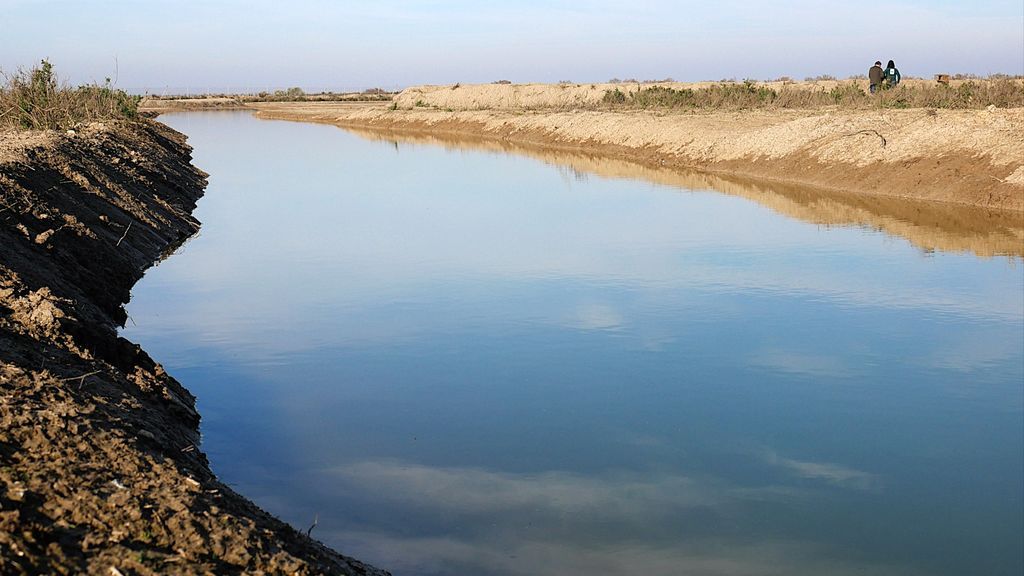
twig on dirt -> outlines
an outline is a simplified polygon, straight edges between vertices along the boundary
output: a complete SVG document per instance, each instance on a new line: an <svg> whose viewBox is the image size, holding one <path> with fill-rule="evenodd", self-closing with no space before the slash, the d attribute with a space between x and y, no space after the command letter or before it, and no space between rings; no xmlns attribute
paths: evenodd
<svg viewBox="0 0 1024 576"><path fill-rule="evenodd" d="M882 147L886 147L887 143L886 138L876 130L868 129L853 132L848 134L845 134L841 137L847 137L862 134L873 134L877 136L881 139Z"/></svg>
<svg viewBox="0 0 1024 576"><path fill-rule="evenodd" d="M134 222L129 222L129 224L125 230L124 233L115 245L117 248L126 237L133 223Z"/></svg>
<svg viewBox="0 0 1024 576"><path fill-rule="evenodd" d="M310 537L312 531L318 524L318 513L316 513L314 519L313 523L307 530L307 537Z"/></svg>
<svg viewBox="0 0 1024 576"><path fill-rule="evenodd" d="M171 536L170 532L158 511L154 510L153 514L155 519L157 520L157 524L166 535Z"/></svg>
<svg viewBox="0 0 1024 576"><path fill-rule="evenodd" d="M84 384L85 379L88 377L93 376L102 372L102 370L97 370L92 372L91 372L78 376L66 378L61 379L60 381L65 382L76 380L79 380L78 387L79 391Z"/></svg>

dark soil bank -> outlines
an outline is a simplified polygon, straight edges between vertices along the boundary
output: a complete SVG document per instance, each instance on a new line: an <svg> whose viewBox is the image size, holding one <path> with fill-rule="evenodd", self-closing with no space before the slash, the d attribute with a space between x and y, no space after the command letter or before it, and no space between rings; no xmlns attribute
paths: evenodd
<svg viewBox="0 0 1024 576"><path fill-rule="evenodd" d="M139 348L117 335L130 289L147 268L198 230L192 211L206 184L206 175L190 165L190 151L183 136L154 121L116 125L94 125L66 135L0 135L0 521L0 573L185 574L275 573L382 574L387 573L340 555L273 518L217 480L198 446L198 419L193 396Z"/></svg>

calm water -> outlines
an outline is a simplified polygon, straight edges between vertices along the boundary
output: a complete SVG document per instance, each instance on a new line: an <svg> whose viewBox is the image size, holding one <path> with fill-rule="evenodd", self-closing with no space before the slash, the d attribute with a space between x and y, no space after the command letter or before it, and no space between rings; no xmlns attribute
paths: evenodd
<svg viewBox="0 0 1024 576"><path fill-rule="evenodd" d="M328 126L259 121L241 112L164 116L161 120L189 135L197 164L212 175L198 212L203 232L148 275L134 290L126 336L140 343L199 397L205 448L220 478L303 530L319 518L313 535L342 551L403 575L520 574L1018 574L1022 573L1024 433L1024 269L1019 258L921 251L905 239L867 228L822 226L791 219L741 197L583 173L525 156L369 139Z"/></svg>

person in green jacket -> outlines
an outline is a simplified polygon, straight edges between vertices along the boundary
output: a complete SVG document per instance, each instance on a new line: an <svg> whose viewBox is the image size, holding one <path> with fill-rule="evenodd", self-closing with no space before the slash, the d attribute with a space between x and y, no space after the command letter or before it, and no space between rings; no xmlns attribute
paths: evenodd
<svg viewBox="0 0 1024 576"><path fill-rule="evenodd" d="M892 88L898 85L901 79L900 71L896 67L893 60L889 60L887 66L884 71L885 80L886 84L886 88Z"/></svg>
<svg viewBox="0 0 1024 576"><path fill-rule="evenodd" d="M870 84L870 91L873 95L882 84L884 77L884 72L881 66L881 61L876 61L874 65L869 70L868 76Z"/></svg>

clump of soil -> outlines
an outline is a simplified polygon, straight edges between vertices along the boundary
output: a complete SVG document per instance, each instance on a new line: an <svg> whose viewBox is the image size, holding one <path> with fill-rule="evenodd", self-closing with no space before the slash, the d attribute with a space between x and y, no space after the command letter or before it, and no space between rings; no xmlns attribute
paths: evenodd
<svg viewBox="0 0 1024 576"><path fill-rule="evenodd" d="M94 124L66 134L0 135L0 573L187 574L275 573L302 574L387 574L329 549L264 512L217 480L200 449L195 398L142 350L116 334L126 317L122 307L143 271L198 230L198 222L190 216L205 187L206 175L192 166L184 136L149 120L111 125Z"/></svg>

